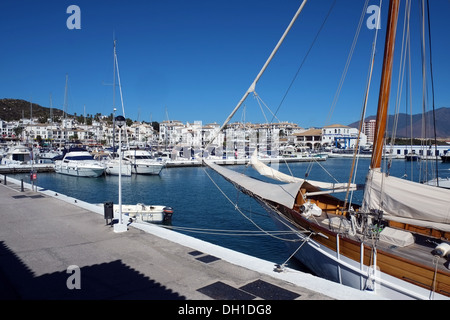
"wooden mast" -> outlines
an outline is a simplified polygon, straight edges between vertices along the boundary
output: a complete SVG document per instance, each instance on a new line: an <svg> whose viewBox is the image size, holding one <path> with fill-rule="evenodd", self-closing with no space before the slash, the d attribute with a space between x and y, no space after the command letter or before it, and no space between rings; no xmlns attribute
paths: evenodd
<svg viewBox="0 0 450 320"><path fill-rule="evenodd" d="M385 45L383 66L381 83L380 87L378 107L376 122L376 129L371 164L371 169L380 168L383 150L386 126L389 101L391 84L393 61L396 34L400 0L390 0L389 11Z"/></svg>

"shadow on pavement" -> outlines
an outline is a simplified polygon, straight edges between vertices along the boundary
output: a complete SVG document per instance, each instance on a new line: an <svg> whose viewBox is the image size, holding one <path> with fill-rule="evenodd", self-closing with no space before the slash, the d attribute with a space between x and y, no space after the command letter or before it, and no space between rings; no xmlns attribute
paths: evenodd
<svg viewBox="0 0 450 320"><path fill-rule="evenodd" d="M124 300L129 299L138 300L142 299L151 300L184 300L184 297L126 265L120 260L80 268L77 270L56 272L36 277L33 273L10 248L0 241L0 300Z"/></svg>

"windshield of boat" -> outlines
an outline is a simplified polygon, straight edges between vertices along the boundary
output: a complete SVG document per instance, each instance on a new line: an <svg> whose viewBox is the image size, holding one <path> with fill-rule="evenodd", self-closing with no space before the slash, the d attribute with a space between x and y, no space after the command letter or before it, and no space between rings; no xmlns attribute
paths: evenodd
<svg viewBox="0 0 450 320"><path fill-rule="evenodd" d="M83 160L93 160L93 157L89 155L82 155L78 156L68 156L67 155L66 160L74 160L72 161L78 160L76 161Z"/></svg>

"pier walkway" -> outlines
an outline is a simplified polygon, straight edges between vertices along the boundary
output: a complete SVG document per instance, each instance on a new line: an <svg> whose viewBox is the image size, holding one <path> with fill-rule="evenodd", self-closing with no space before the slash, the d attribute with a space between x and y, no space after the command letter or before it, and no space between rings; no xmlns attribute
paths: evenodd
<svg viewBox="0 0 450 320"><path fill-rule="evenodd" d="M281 273L275 273L273 263L217 246L155 225L131 224L126 232L116 234L113 227L105 224L102 207L90 204L47 190L32 191L27 183L23 192L19 181L8 178L6 186L1 176L0 192L0 300L67 299L114 299L203 300L282 300L372 299L376 296L346 287L297 271L289 269Z"/></svg>

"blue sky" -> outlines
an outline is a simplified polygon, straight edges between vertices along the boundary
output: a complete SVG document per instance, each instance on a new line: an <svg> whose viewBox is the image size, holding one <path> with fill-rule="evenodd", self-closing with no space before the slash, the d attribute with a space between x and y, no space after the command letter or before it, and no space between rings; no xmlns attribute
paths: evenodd
<svg viewBox="0 0 450 320"><path fill-rule="evenodd" d="M62 109L64 101L65 75L69 77L68 113L111 114L113 106L113 33L117 40L117 48L126 117L148 121L179 120L185 122L199 121L223 123L252 82L300 5L301 0L194 0L102 1L98 0L44 1L3 0L0 4L0 97L30 100L43 106L49 106L51 93L54 108ZM303 127L322 126L335 123L347 124L359 120L365 85L374 30L369 30L364 23L349 71L331 120L327 120L362 10L364 1L338 0L331 15L301 70L297 79L277 114L278 120L295 122ZM308 50L331 5L334 0L309 0L303 12L275 58L256 88L257 93L272 111L276 110ZM446 22L446 16L450 11L450 1L432 0L431 4L433 47L433 62L436 90L436 107L450 107L450 95L448 90L450 63L448 58L450 26ZM368 111L368 115L375 115L387 8L383 8L376 63ZM416 82L413 100L418 113L421 109L421 77L419 33L413 36L414 56L413 65ZM264 118L254 98L250 96L245 103L245 120L255 122L264 122ZM70 16L65 10L73 3L81 8L81 30L69 30L65 23ZM414 21L413 32L417 31L418 1L414 1L412 17ZM115 106L120 110L119 94L117 89ZM240 110L233 119L242 120L244 115ZM399 28L404 25L401 14ZM394 76L393 89L398 86ZM265 109L266 116L271 120L270 113ZM371 0L369 4L379 4L376 0Z"/></svg>

